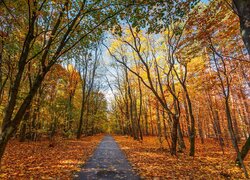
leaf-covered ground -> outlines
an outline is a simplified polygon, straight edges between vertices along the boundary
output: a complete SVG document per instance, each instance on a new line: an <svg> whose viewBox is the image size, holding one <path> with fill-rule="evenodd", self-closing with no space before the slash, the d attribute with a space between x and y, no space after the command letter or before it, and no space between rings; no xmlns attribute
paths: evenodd
<svg viewBox="0 0 250 180"><path fill-rule="evenodd" d="M80 140L68 140L60 138L56 139L53 145L55 147L49 147L50 141L30 142L25 142L21 143L15 140L11 140L7 147L6 152L2 161L1 173L0 174L0 179L72 179L72 172L80 170L80 165L84 163L93 152L97 145L103 137L102 135L96 135L98 136L80 138Z"/></svg>
<svg viewBox="0 0 250 180"><path fill-rule="evenodd" d="M183 153L178 153L178 157L174 157L170 155L167 144L163 144L163 149L160 149L160 144L156 137L145 137L142 143L134 140L130 137L119 136L115 136L115 140L117 141L124 152L134 167L143 178L148 179L217 179L244 179L244 175L242 170L235 166L234 162L235 158L235 154L232 147L225 147L225 153L224 156L219 145L215 140L206 140L204 146L197 140L196 152L196 156L193 158L188 156L188 149ZM249 174L250 172L250 160L248 156L245 162L248 169ZM188 145L187 139L185 144Z"/></svg>

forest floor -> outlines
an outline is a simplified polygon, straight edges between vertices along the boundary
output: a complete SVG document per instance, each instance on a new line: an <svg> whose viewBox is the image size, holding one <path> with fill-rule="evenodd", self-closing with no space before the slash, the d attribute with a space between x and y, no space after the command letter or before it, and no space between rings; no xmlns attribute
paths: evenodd
<svg viewBox="0 0 250 180"><path fill-rule="evenodd" d="M42 179L72 179L72 172L76 171L80 171L80 167L92 154L97 145L103 137L103 135L98 135L91 137L84 137L79 140L74 139L70 139L56 138L53 142L53 147L49 147L50 143L49 141L27 142L23 142L21 143L16 140L11 140L8 145L3 158L1 168L0 175L0 179Z"/></svg>
<svg viewBox="0 0 250 180"><path fill-rule="evenodd" d="M244 173L235 164L235 154L231 145L224 148L225 153L223 154L218 142L212 139L206 140L204 146L198 139L196 142L196 154L194 158L188 156L188 139L185 139L187 148L183 153L178 153L178 157L170 156L167 144L164 140L163 148L160 148L160 144L157 137L144 137L143 142L135 141L131 137L121 136L113 136L121 148L124 152L134 168L143 179L229 179L244 179ZM16 140L11 140L8 145L2 162L0 174L0 179L72 179L72 172L80 171L80 165L84 164L88 158L92 155L98 144L103 137L103 134L91 137L84 137L79 140L71 139L56 138L53 143L53 147L49 147L51 141L25 142L20 143ZM250 155L245 159L245 163L250 173Z"/></svg>
<svg viewBox="0 0 250 180"><path fill-rule="evenodd" d="M188 156L188 152L189 146L184 153L178 153L178 157L174 157L170 155L168 146L166 142L163 143L163 148L160 148L160 144L157 137L144 137L143 142L135 141L131 137L121 136L114 136L115 139L119 144L121 148L125 153L128 159L132 164L134 168L140 175L144 179L213 179L244 179L244 175L242 170L235 165L235 154L233 148L227 145L224 150L225 151L224 156L218 142L212 139L206 140L203 146L199 140L196 141L196 154L194 158ZM250 158L249 155L245 161L249 174L250 172ZM186 145L188 146L188 139L185 139Z"/></svg>

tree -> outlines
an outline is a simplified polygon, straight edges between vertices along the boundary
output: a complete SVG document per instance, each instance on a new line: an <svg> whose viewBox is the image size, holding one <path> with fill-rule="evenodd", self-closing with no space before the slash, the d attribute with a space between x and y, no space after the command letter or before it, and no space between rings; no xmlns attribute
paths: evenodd
<svg viewBox="0 0 250 180"><path fill-rule="evenodd" d="M46 75L50 70L53 65L57 63L60 58L62 59L65 54L82 40L88 37L92 33L102 33L101 26L105 25L108 26L106 22L128 7L130 2L116 6L107 2L94 1L90 3L84 2L72 2L67 0L58 4L51 1L33 0L35 1L22 2L22 8L14 7L13 13L23 15L23 25L28 29L27 31L20 40L21 44L21 53L18 54L18 58L16 62L17 66L17 72L13 80L13 85L10 91L10 97L5 112L2 125L0 144L0 158L2 157L7 143L18 127L22 118L43 81ZM24 97L22 102L17 107L17 101L20 87L26 67L28 62L32 62L36 61L39 66L36 70L33 84L26 96ZM95 21L87 25L83 22L92 17ZM82 33L78 39L73 38L75 34L79 33L80 31ZM6 8L6 14L10 13L8 8ZM70 12L71 16L67 16ZM8 7L9 3L5 6ZM17 23L16 28L19 24Z"/></svg>
<svg viewBox="0 0 250 180"><path fill-rule="evenodd" d="M235 10L237 15L238 15L240 22L240 27L241 35L245 45L249 55L250 53L250 2L246 0L232 0L232 5Z"/></svg>

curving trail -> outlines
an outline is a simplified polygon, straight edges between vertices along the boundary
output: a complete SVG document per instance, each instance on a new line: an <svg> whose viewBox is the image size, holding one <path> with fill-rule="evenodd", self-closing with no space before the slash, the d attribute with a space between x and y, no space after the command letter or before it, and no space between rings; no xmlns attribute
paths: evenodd
<svg viewBox="0 0 250 180"><path fill-rule="evenodd" d="M85 165L78 174L75 175L74 180L93 180L97 179L104 180L126 179L131 180L139 180L140 178L132 169L132 168L125 156L115 141L111 136L105 136L95 151L93 155L87 162Z"/></svg>

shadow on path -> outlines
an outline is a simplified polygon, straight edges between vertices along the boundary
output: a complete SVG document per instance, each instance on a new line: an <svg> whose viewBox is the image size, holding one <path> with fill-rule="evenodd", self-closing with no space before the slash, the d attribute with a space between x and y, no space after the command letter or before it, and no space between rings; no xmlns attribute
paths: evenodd
<svg viewBox="0 0 250 180"><path fill-rule="evenodd" d="M119 179L138 180L140 179L138 175L133 171L131 166L123 153L120 149L117 144L111 136L105 136L95 151L93 155L87 162L78 174L75 174L74 180L96 180L94 179L110 180Z"/></svg>

